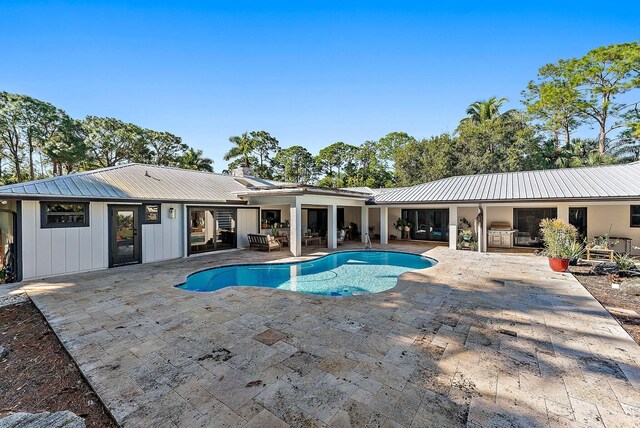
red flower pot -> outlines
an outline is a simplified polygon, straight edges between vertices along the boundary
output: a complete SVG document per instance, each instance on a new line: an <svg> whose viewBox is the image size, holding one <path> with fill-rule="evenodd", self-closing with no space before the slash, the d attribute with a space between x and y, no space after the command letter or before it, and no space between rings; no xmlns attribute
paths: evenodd
<svg viewBox="0 0 640 428"><path fill-rule="evenodd" d="M558 272L565 272L568 268L569 267L570 259L550 258L549 259L548 257L549 265L553 271Z"/></svg>

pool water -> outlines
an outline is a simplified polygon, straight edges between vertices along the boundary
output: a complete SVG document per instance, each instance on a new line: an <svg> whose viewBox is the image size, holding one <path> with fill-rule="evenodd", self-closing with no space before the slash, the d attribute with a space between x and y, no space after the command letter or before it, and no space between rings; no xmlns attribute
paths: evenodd
<svg viewBox="0 0 640 428"><path fill-rule="evenodd" d="M188 277L186 282L176 287L186 290L204 292L213 291L232 286L253 286L273 288L311 294L342 296L378 293L392 288L396 285L398 277L404 272L432 267L438 262L430 258L414 254L386 251L346 251L331 254L309 261L290 263L239 265L214 268L194 273Z"/></svg>

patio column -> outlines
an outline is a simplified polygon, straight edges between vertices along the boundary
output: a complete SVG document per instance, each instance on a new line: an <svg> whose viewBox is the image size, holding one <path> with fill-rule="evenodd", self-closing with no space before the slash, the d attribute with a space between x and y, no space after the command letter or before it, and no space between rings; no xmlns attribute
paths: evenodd
<svg viewBox="0 0 640 428"><path fill-rule="evenodd" d="M380 244L384 245L388 244L388 206L380 206Z"/></svg>
<svg viewBox="0 0 640 428"><path fill-rule="evenodd" d="M328 216L327 239L328 249L337 249L337 205L330 205L326 208L328 208Z"/></svg>
<svg viewBox="0 0 640 428"><path fill-rule="evenodd" d="M302 211L300 203L296 200L295 205L290 206L290 250L293 256L302 256Z"/></svg>
<svg viewBox="0 0 640 428"><path fill-rule="evenodd" d="M449 209L449 248L453 250L457 250L458 221L458 206L451 206Z"/></svg>
<svg viewBox="0 0 640 428"><path fill-rule="evenodd" d="M564 221L564 222L569 223L569 204L563 203L562 204L558 204L557 209L557 218Z"/></svg>
<svg viewBox="0 0 640 428"><path fill-rule="evenodd" d="M367 205L363 205L361 208L361 242L365 243L366 239L366 234L368 233L369 223L369 209Z"/></svg>
<svg viewBox="0 0 640 428"><path fill-rule="evenodd" d="M478 247L480 252L487 252L488 244L488 207L486 206L482 206L483 211L482 232L482 238L481 243Z"/></svg>

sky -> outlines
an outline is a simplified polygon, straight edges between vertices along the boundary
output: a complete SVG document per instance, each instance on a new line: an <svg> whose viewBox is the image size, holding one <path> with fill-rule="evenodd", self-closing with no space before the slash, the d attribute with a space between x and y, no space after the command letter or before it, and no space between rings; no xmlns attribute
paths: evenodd
<svg viewBox="0 0 640 428"><path fill-rule="evenodd" d="M564 58L581 56L596 46L640 40L640 1L627 1L604 4L588 1L503 2L355 1L199 1L165 1L64 2L0 0L0 90L28 95L52 103L77 119L90 115L113 117L151 129L172 132L213 159L216 172L227 167L222 155L231 147L228 138L250 130L267 130L285 147L301 144L315 155L321 148L338 141L356 145L400 130L420 138L454 130L469 103L494 96L509 98L507 108L520 107L520 94L542 65Z"/></svg>

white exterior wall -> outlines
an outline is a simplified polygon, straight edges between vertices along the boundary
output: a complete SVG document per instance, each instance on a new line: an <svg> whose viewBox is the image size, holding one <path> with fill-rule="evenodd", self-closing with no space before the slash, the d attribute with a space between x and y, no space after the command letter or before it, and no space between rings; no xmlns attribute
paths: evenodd
<svg viewBox="0 0 640 428"><path fill-rule="evenodd" d="M640 254L640 228L634 227L630 227L630 205L640 205L640 201L639 203L620 205L601 205L587 206L587 234L590 239L596 236L601 236L607 234L616 237L626 237L632 239L632 254L636 255ZM621 249L621 246L616 246L615 249ZM584 206L576 204L575 207Z"/></svg>
<svg viewBox="0 0 640 428"><path fill-rule="evenodd" d="M90 202L89 207L89 227L53 228L41 228L40 201L22 201L22 246L23 280L103 269L109 267L108 202ZM183 257L184 218L181 204L162 204L161 213L161 224L142 224L142 239L141 243L142 259L144 263ZM169 219L169 208L176 208L176 219Z"/></svg>
<svg viewBox="0 0 640 428"><path fill-rule="evenodd" d="M258 226L259 216L259 210L255 209L237 209L237 244L238 248L248 247L249 245L247 234L252 233L259 233ZM287 212L287 220L289 216Z"/></svg>
<svg viewBox="0 0 640 428"><path fill-rule="evenodd" d="M61 228L41 228L40 205L39 201L22 201L22 245L23 279L26 279L108 268L108 238L107 203L95 202L89 204L89 227Z"/></svg>
<svg viewBox="0 0 640 428"><path fill-rule="evenodd" d="M183 217L184 213L182 205L176 204L161 204L161 224L142 224L142 257L143 263L173 259L183 257L183 252L184 226L185 222ZM176 219L169 218L169 209L173 207L176 211Z"/></svg>

